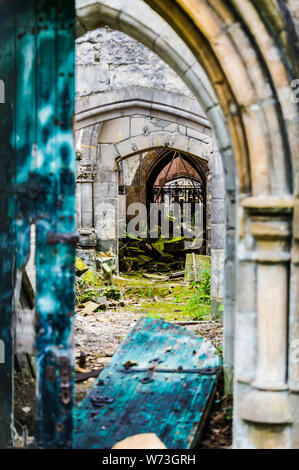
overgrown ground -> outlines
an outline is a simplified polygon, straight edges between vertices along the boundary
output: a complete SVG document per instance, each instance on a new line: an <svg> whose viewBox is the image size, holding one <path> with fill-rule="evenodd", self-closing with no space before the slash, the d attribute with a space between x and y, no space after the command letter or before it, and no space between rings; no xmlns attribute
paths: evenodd
<svg viewBox="0 0 299 470"><path fill-rule="evenodd" d="M213 343L220 355L222 354L222 343L223 333L222 322L209 321L209 305L205 300L205 288L196 284L186 285L183 281L163 280L157 276L146 280L141 273L129 276L123 276L114 281L122 296L121 304L111 301L107 310L102 310L86 315L82 314L84 305L80 303L76 313L75 322L75 334L77 365L77 371L82 372L79 363L80 355L85 354L85 363L84 368L88 370L101 369L107 365L116 350L141 316L148 316L152 318L160 318L167 321L184 322L183 326L208 339ZM206 432L202 441L202 448L229 448L231 444L232 410L232 403L223 393L223 382L220 378ZM96 379L90 378L76 385L76 401L80 402ZM83 296L83 301L96 300L97 293L91 289L88 296Z"/></svg>
<svg viewBox="0 0 299 470"><path fill-rule="evenodd" d="M103 369L109 362L117 349L141 316L148 316L154 318L159 318L169 321L184 322L183 326L208 339L213 343L220 355L222 354L222 344L223 330L221 322L214 322L209 320L209 304L205 296L209 286L195 284L187 285L181 280L169 280L155 275L151 278L146 279L140 273L135 275L123 276L114 280L115 290L107 287L85 284L77 287L77 304L75 322L76 372L81 373L85 370ZM202 440L202 448L230 448L231 444L232 416L232 402L223 394L223 382L220 378L206 431ZM34 380L16 375L15 380L15 425L17 433L21 436L25 425L30 436L33 430L34 402L35 387ZM118 298L121 293L121 300L109 299L106 309L84 315L83 310L86 302L97 300L98 296L104 292L113 297ZM76 402L80 402L94 382L94 377L76 384ZM21 437L17 440L17 445L22 446L23 441ZM82 353L85 363L82 371Z"/></svg>

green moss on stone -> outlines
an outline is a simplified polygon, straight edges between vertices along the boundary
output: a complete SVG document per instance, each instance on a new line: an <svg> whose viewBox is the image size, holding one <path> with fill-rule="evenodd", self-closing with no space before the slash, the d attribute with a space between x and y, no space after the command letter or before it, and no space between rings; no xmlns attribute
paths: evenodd
<svg viewBox="0 0 299 470"><path fill-rule="evenodd" d="M90 269L89 269L79 278L89 285L93 287L99 286L97 287L103 286L103 281L98 274L94 271Z"/></svg>
<svg viewBox="0 0 299 470"><path fill-rule="evenodd" d="M75 264L76 272L83 273L83 272L87 271L88 268L81 258L77 257L76 256Z"/></svg>

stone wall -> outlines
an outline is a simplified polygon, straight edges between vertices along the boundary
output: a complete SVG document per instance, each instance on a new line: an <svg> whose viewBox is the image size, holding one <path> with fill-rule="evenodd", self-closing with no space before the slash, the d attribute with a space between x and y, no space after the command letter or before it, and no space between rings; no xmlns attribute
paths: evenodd
<svg viewBox="0 0 299 470"><path fill-rule="evenodd" d="M178 75L163 61L153 52L145 46L120 31L112 30L108 28L100 28L87 33L76 40L76 85L77 97L82 97L93 93L102 92L115 89L138 85L144 87L163 90L178 94L182 94L186 96L191 96L192 94Z"/></svg>

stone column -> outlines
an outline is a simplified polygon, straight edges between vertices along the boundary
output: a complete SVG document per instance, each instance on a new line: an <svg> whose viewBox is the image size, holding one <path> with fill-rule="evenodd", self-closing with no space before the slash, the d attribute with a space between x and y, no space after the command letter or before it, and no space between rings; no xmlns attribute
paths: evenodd
<svg viewBox="0 0 299 470"><path fill-rule="evenodd" d="M298 449L299 447L299 198L297 197L294 204L294 219L293 236L292 253L291 276L290 301L289 335L288 362L288 373L291 407L291 414L294 419L291 436L291 448Z"/></svg>
<svg viewBox="0 0 299 470"><path fill-rule="evenodd" d="M288 368L287 348L288 342L289 282L291 225L291 213L290 201L267 198L249 198L241 203L245 209L244 245L239 247L239 266L248 273L254 272L256 281L256 293L250 291L254 288L249 277L247 291L239 292L245 288L242 270L239 270L243 284L238 286L238 297L248 297L246 313L240 312L240 302L238 302L238 318L245 318L249 324L237 321L236 340L236 412L235 441L238 447L242 447L242 443L251 448L265 448L288 447L290 426L293 421L290 404L289 389L287 376ZM252 336L256 331L256 340L240 343L239 339L247 335ZM256 324L251 324L251 319L255 319L254 310L256 304L257 311ZM250 302L251 297L255 297L255 302ZM249 346L249 351L241 350ZM242 358L247 367L241 364Z"/></svg>
<svg viewBox="0 0 299 470"><path fill-rule="evenodd" d="M77 219L78 228L93 228L93 185L95 174L96 166L94 162L84 158L80 158L78 163L77 180L76 178L77 187L79 186L77 191L80 196L78 207L78 221Z"/></svg>
<svg viewBox="0 0 299 470"><path fill-rule="evenodd" d="M290 317L289 340L289 385L292 392L299 393L299 295L298 297L299 289L299 199L295 199L294 216L293 240L292 255L292 264L291 277L292 281L290 299Z"/></svg>
<svg viewBox="0 0 299 470"><path fill-rule="evenodd" d="M94 229L93 192L93 185L96 172L96 163L88 158L82 158L81 154L79 154L78 163L76 184L77 214L77 226L80 237L79 244L80 248L78 251L78 256L82 258L88 265L95 266L95 255L96 237Z"/></svg>
<svg viewBox="0 0 299 470"><path fill-rule="evenodd" d="M222 309L224 301L224 269L225 245L226 223L225 191L224 172L220 153L217 148L215 138L214 140L214 147L210 159L209 165L211 169L211 194L207 196L211 198L211 314L212 318L217 318L222 317Z"/></svg>
<svg viewBox="0 0 299 470"><path fill-rule="evenodd" d="M94 187L94 225L97 238L97 247L99 251L108 252L115 258L115 262L117 265L118 243L118 167L116 162L117 154L113 144L99 144L98 153L98 170L95 178Z"/></svg>
<svg viewBox="0 0 299 470"><path fill-rule="evenodd" d="M288 388L286 383L287 351L287 323L288 301L288 274L290 255L289 251L290 221L283 219L276 220L264 218L257 218L252 220L251 231L257 243L257 276L258 290L257 294L258 318L258 350L257 371L253 386L262 390L284 390Z"/></svg>

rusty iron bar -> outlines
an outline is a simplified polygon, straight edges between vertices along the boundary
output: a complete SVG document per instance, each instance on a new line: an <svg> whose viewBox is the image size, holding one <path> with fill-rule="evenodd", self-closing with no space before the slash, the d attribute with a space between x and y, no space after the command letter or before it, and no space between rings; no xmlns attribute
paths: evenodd
<svg viewBox="0 0 299 470"><path fill-rule="evenodd" d="M58 233L51 231L47 233L47 244L51 245L52 244L62 243L66 244L75 245L79 242L79 235L76 233Z"/></svg>

